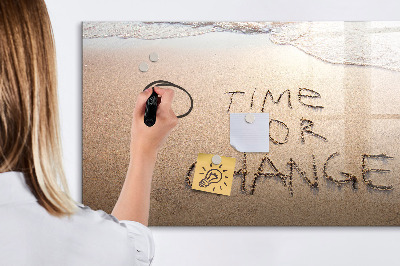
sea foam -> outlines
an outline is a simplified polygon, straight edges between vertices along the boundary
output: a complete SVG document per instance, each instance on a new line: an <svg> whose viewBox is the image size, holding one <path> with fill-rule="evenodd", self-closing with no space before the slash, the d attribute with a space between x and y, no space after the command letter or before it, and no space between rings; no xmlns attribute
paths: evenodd
<svg viewBox="0 0 400 266"><path fill-rule="evenodd" d="M108 37L135 38L149 40L187 37L216 32L228 32L244 34L267 34L273 43L281 45L291 45L313 56L330 63L370 66L379 67L396 71L400 71L400 22L83 22L83 38L104 38Z"/></svg>

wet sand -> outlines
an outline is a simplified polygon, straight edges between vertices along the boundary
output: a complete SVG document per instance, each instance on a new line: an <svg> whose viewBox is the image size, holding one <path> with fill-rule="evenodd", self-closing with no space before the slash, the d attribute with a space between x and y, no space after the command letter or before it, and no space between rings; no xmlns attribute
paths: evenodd
<svg viewBox="0 0 400 266"><path fill-rule="evenodd" d="M83 202L93 208L111 212L119 194L128 167L131 118L136 96L149 83L156 80L166 80L182 86L190 92L194 100L194 107L190 115L181 119L159 154L154 175L151 199L150 225L231 225L235 226L260 225L400 225L400 146L397 142L400 137L400 116L398 107L400 102L400 73L373 67L332 64L321 61L291 46L272 44L266 35L250 35L231 33L210 33L203 35L182 38L153 40L109 38L83 39ZM282 174L290 175L290 168L287 163L292 159L311 181L315 181L313 162L314 155L318 189L311 188L295 169L293 176L293 196L278 178L259 177L253 196L248 193L264 154L256 153L247 154L247 165L246 194L241 191L241 176L234 177L231 196L223 196L192 190L184 183L189 166L196 160L198 153L212 153L236 158L236 171L243 167L243 155L229 145L229 112L261 112L267 90L272 92L275 102L283 91L290 90L290 108L286 92L279 103L273 104L268 97L262 111L270 113L270 118L284 122L289 130L288 143L278 145L271 142L268 157ZM362 179L362 154L387 154L394 159L367 158L364 168L390 169L389 173L367 173L366 178L375 184L393 186L392 191L379 191L369 188ZM357 178L357 190L349 184L338 187L324 177L324 166L329 155L339 153L329 161L326 172L336 179L344 179L340 172L350 173ZM189 107L189 97L177 90L173 108L176 114L183 114ZM301 118L314 121L313 130L328 141L306 134L301 142ZM286 133L286 128L271 124L271 136L283 141ZM319 92L321 98L298 97L299 87ZM137 67L142 62L149 63L149 71L142 74ZM159 53L159 62L149 62L148 55L153 52ZM230 105L230 93L241 90L244 94L235 94ZM324 108L310 108L302 103L324 106ZM272 173L273 169L266 164L264 172Z"/></svg>

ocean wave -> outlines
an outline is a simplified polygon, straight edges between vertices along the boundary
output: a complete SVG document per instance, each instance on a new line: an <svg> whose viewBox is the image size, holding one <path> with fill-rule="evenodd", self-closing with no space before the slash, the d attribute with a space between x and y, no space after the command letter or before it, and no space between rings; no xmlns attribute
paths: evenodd
<svg viewBox="0 0 400 266"><path fill-rule="evenodd" d="M380 67L396 71L400 71L400 22L301 22L297 23L282 23L271 30L270 38L273 43L284 45L292 45L307 53L320 59L331 63L338 64L373 66Z"/></svg>
<svg viewBox="0 0 400 266"><path fill-rule="evenodd" d="M266 33L270 31L272 22L84 22L83 27L83 38L101 38L108 37L135 38L149 40L195 36L211 32L222 32L227 31L231 32L248 34L257 33Z"/></svg>
<svg viewBox="0 0 400 266"><path fill-rule="evenodd" d="M283 45L291 45L315 57L330 63L370 66L375 66L400 72L400 22L281 22L162 22L83 22L83 38L104 38L108 37L135 38L149 40L188 37L214 32L229 32L245 34L267 34L273 43Z"/></svg>

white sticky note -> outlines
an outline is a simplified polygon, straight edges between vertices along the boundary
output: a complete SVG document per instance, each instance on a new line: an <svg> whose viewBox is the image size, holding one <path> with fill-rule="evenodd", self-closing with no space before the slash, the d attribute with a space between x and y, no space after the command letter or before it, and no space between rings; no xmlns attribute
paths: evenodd
<svg viewBox="0 0 400 266"><path fill-rule="evenodd" d="M249 113L230 113L230 143L237 151L242 152L269 152L269 113L252 113L254 116L254 122L250 123L246 122L246 115Z"/></svg>

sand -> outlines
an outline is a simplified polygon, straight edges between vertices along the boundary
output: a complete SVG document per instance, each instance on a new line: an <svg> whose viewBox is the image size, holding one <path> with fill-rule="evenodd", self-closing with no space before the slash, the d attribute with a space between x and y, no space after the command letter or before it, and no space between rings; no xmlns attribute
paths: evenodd
<svg viewBox="0 0 400 266"><path fill-rule="evenodd" d="M119 194L128 167L131 118L136 96L150 82L161 79L180 85L190 92L194 100L194 109L187 117L182 118L159 153L153 178L150 217L150 226L205 225L241 226L290 225L400 225L400 124L399 104L400 100L400 73L374 67L332 64L313 57L291 46L272 44L266 35L250 35L231 33L209 33L201 36L147 41L136 39L104 38L83 40L83 203L93 208L111 212ZM310 180L314 182L313 154L315 158L318 188L313 190L295 170L293 177L292 195L278 178L259 177L253 196L248 193L264 153L247 153L247 193L241 192L241 176L234 177L231 196L224 196L193 190L184 182L189 166L196 160L198 153L212 153L236 158L236 171L243 167L243 154L231 147L229 141L229 113L240 112L261 112L265 94L269 89L276 99L285 90L291 91L291 109L288 105L287 93L277 105L267 99L263 110L270 113L270 118L284 122L289 129L288 142L279 146L271 142L268 157L281 173L288 175L290 169L287 163L292 159ZM389 192L369 188L362 179L362 154L386 154L393 159L366 158L364 168L389 169L388 173L367 173L366 178L379 185L394 186ZM335 153L339 154L329 161L326 172L337 179L344 179L340 172L350 173L357 178L357 190L349 183L339 187L324 177L324 166L328 157ZM189 107L189 98L182 92L177 90L173 108L176 114L183 114ZM301 143L301 118L314 121L314 132L326 137L326 141L306 133ZM300 98L303 103L320 105L325 108L310 108L299 102L298 88L305 88L318 92L322 98ZM283 141L286 132L284 128L271 124L271 135ZM149 71L142 74L137 67L142 62L149 63ZM155 63L149 62L148 55L156 51L160 59ZM229 112L230 91L244 91L242 95L234 95ZM274 172L266 166L264 172ZM253 107L250 101L254 92Z"/></svg>

